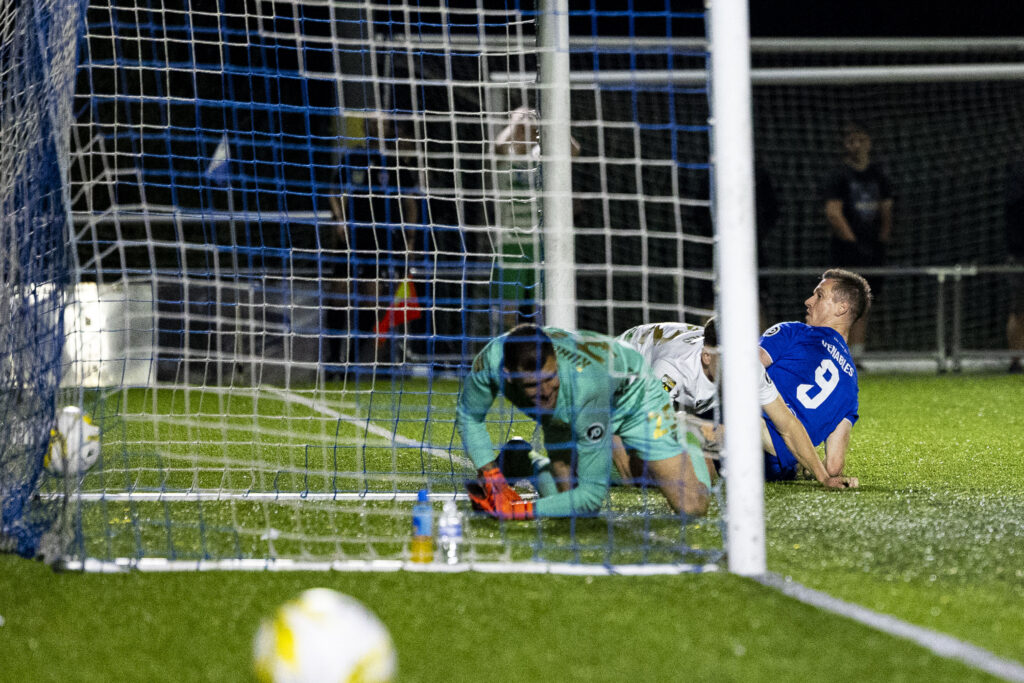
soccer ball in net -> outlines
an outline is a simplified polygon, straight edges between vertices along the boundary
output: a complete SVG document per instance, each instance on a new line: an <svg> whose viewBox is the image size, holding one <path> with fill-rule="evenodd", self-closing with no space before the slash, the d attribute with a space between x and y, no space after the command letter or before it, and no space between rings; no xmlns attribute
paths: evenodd
<svg viewBox="0 0 1024 683"><path fill-rule="evenodd" d="M55 428L51 429L49 446L44 457L44 466L52 473L59 476L84 474L96 463L100 453L100 431L88 415L83 414L80 409L74 406L67 406L58 414Z"/></svg>
<svg viewBox="0 0 1024 683"><path fill-rule="evenodd" d="M396 671L396 654L388 630L375 615L355 599L326 588L314 588L304 592L297 598L282 605L273 616L262 622L254 640L254 663L258 680L270 683L308 683L324 681L358 681L364 683L381 683L392 680Z"/></svg>

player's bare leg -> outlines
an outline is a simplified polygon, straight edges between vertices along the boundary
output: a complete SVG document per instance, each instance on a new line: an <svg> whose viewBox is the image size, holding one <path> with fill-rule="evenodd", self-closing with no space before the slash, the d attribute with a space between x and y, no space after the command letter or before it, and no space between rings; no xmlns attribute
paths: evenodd
<svg viewBox="0 0 1024 683"><path fill-rule="evenodd" d="M672 509L692 516L701 516L706 514L710 498L710 493L703 483L698 480L690 458L681 454L667 459L645 461L648 471L661 490Z"/></svg>
<svg viewBox="0 0 1024 683"><path fill-rule="evenodd" d="M619 474L624 484L631 484L633 477L631 458L620 437L615 435L612 440L612 459L614 468Z"/></svg>
<svg viewBox="0 0 1024 683"><path fill-rule="evenodd" d="M570 491L573 486L573 474L571 464L566 461L552 457L550 466L552 475L554 479L559 492Z"/></svg>

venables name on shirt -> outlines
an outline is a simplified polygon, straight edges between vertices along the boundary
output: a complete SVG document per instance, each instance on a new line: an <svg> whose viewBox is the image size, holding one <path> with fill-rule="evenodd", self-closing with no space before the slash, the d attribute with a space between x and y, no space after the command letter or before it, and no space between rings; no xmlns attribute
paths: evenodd
<svg viewBox="0 0 1024 683"><path fill-rule="evenodd" d="M832 357L839 365L845 373L852 377L854 374L854 367L839 351L836 346L822 339L822 344Z"/></svg>

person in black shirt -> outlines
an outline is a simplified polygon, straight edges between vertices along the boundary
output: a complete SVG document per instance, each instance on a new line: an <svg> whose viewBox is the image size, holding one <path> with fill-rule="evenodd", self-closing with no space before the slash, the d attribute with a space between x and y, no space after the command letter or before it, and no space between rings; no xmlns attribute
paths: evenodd
<svg viewBox="0 0 1024 683"><path fill-rule="evenodd" d="M778 234L776 229L781 215L779 201L771 175L766 167L755 160L754 168L755 186L755 210L758 269L780 265L774 262L778 259ZM769 326L768 306L777 296L779 289L771 278L760 278L759 283L759 330L764 331Z"/></svg>
<svg viewBox="0 0 1024 683"><path fill-rule="evenodd" d="M855 270L864 267L886 266L886 251L892 235L894 196L890 180L880 165L871 160L872 139L863 125L849 121L843 128L843 162L830 176L824 191L826 218L831 231L832 265ZM863 316L850 332L849 347L855 359L864 348L867 329L867 316ZM871 279L871 286L876 299L881 290L882 278L876 276Z"/></svg>

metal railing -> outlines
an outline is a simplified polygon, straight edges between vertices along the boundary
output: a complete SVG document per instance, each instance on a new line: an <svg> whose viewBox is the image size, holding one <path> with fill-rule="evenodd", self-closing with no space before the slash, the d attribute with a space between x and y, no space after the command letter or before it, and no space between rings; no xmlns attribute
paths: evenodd
<svg viewBox="0 0 1024 683"><path fill-rule="evenodd" d="M883 362L899 365L899 361L933 363L938 372L959 371L970 361L982 361L991 364L1008 360L1015 355L1005 347L1006 282L993 283L992 278L1024 273L1024 265L951 264L922 266L897 266L858 269L869 280L882 275L887 281L887 293L874 315L886 319L891 338L882 344L874 343L858 360L869 364ZM800 284L777 289L780 293L773 310L769 311L767 322L797 318L802 312L801 303L812 287L807 286L827 268L822 267L762 268L759 273L761 283L798 280ZM439 278L447 283L464 277L466 287L487 287L491 273L490 262L482 255L463 254L460 263L422 262L412 269L415 276L425 279ZM136 214L120 214L97 216L75 215L76 224L81 227L91 221L171 223L180 226L191 223L254 220L253 216L234 214L199 214L187 212L153 213L144 210ZM485 337L497 332L488 312L475 310L480 302L464 291L453 298L433 302L440 309L452 312L460 299L470 296L473 312L467 313L464 332ZM279 257L289 265L282 270L315 283L319 270L313 265L320 257L312 250L300 250L289 257L279 248ZM328 217L309 212L282 216L283 220L312 225ZM222 251L232 246L195 244L188 248ZM902 298L891 295L901 281L910 295ZM930 284L912 287L908 284L913 278ZM973 342L964 331L969 325L975 331ZM975 283L971 292L965 292L968 283ZM986 328L980 335L976 329L980 324Z"/></svg>

